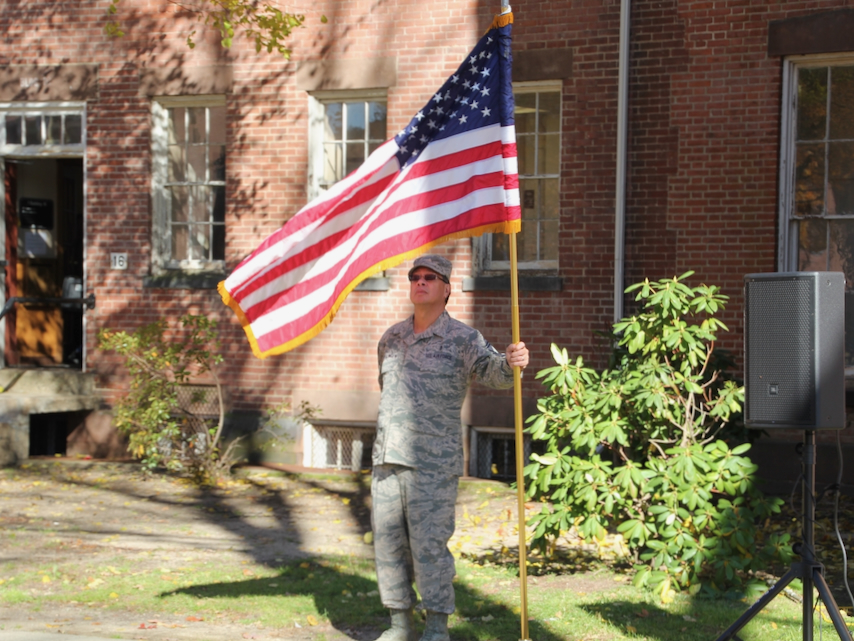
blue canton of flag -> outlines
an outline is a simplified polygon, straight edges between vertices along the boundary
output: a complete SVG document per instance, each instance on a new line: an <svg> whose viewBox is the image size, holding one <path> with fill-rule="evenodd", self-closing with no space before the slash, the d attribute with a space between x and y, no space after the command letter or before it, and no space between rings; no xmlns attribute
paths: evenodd
<svg viewBox="0 0 854 641"><path fill-rule="evenodd" d="M511 62L510 25L489 32L480 40L467 59L433 96L429 102L413 118L407 127L395 137L399 150L396 155L402 166L412 163L431 141L439 140L470 130L493 124L508 126L514 125L514 105L510 74L503 72L500 58L504 58L508 70Z"/></svg>

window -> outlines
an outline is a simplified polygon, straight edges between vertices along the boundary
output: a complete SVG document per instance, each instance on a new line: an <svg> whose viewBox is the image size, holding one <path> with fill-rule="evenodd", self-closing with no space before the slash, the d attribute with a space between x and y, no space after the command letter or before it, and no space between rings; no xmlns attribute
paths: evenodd
<svg viewBox="0 0 854 641"><path fill-rule="evenodd" d="M84 147L85 131L84 109L83 105L72 103L64 103L42 104L30 103L25 106L18 104L1 105L0 134L4 154L82 153Z"/></svg>
<svg viewBox="0 0 854 641"><path fill-rule="evenodd" d="M517 237L517 260L519 269L558 269L558 235L559 219L561 126L561 82L547 82L543 83L527 83L514 85L515 117L522 224L521 231ZM508 237L503 234L488 234L481 239L478 249L480 271L509 270L510 262Z"/></svg>
<svg viewBox="0 0 854 641"><path fill-rule="evenodd" d="M783 232L780 261L783 271L829 271L844 272L846 280L846 317L851 328L846 333L846 367L854 367L854 56L787 60L784 75L784 101L781 161L781 228Z"/></svg>
<svg viewBox="0 0 854 641"><path fill-rule="evenodd" d="M226 110L224 97L162 98L153 102L153 127L152 131L154 216L153 235L155 267L163 269L223 269L225 249Z"/></svg>
<svg viewBox="0 0 854 641"><path fill-rule="evenodd" d="M386 96L384 92L318 92L310 97L310 110L311 116L310 141L309 200L317 197L362 164L373 151L387 140L387 119Z"/></svg>

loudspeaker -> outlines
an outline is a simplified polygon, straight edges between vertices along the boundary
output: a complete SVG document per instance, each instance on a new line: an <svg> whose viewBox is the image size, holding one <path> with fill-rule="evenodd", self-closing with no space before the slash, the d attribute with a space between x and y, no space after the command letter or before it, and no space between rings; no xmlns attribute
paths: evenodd
<svg viewBox="0 0 854 641"><path fill-rule="evenodd" d="M746 427L762 428L840 429L845 427L844 319L845 289L844 274L837 272L782 272L745 275L745 395L744 418Z"/></svg>

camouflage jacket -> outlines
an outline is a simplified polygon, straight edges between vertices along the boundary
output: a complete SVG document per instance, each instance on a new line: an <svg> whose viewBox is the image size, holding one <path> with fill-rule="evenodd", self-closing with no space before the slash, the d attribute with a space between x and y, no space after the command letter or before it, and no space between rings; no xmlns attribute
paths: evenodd
<svg viewBox="0 0 854 641"><path fill-rule="evenodd" d="M492 347L478 331L450 317L446 311L422 334L414 334L413 317L388 328L378 345L379 380L381 392L376 440L373 451L373 465L392 463L425 470L449 471L455 474L462 473L463 461L461 409L470 383L475 380L487 386L499 389L513 387L513 372L503 356Z"/></svg>

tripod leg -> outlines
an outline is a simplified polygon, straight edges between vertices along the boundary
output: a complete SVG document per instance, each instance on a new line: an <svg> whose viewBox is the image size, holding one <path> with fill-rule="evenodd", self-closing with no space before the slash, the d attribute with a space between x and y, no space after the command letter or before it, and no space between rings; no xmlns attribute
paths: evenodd
<svg viewBox="0 0 854 641"><path fill-rule="evenodd" d="M854 641L854 640L843 619L833 596L827 584L823 575L819 569L816 567L813 571L813 580L820 597L824 603L833 623L839 637L843 641Z"/></svg>
<svg viewBox="0 0 854 641"><path fill-rule="evenodd" d="M759 599L734 623L716 640L719 641L727 641L734 638L736 633L751 620L778 594L793 580L801 577L801 570L793 567Z"/></svg>

